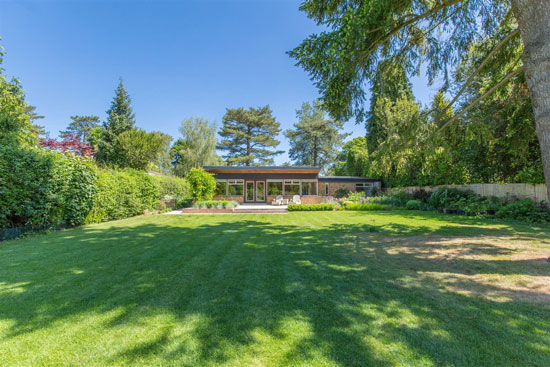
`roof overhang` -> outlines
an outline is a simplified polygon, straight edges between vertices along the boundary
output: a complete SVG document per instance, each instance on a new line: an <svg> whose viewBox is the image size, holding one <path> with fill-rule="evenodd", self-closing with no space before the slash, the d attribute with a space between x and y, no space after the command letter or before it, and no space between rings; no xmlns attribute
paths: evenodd
<svg viewBox="0 0 550 367"><path fill-rule="evenodd" d="M253 174L262 173L301 173L318 174L320 170L320 167L302 166L304 167L294 166L205 166L204 169L209 172L214 174L221 173L255 173Z"/></svg>

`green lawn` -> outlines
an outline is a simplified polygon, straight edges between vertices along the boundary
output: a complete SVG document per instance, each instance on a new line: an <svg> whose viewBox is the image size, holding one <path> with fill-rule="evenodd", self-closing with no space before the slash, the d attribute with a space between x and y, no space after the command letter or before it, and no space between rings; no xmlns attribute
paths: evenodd
<svg viewBox="0 0 550 367"><path fill-rule="evenodd" d="M550 229L463 217L419 212L296 212L285 215L185 215L146 216L0 243L0 366L103 366L108 365L163 366L550 366L550 264L542 259L550 255Z"/></svg>

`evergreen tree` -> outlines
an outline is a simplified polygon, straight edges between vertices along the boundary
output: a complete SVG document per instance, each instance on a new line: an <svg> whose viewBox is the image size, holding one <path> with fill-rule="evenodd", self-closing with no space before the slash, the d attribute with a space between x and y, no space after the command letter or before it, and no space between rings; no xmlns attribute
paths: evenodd
<svg viewBox="0 0 550 367"><path fill-rule="evenodd" d="M96 156L97 160L106 164L123 165L124 161L124 153L122 148L118 142L118 136L122 133L131 130L135 124L135 117L131 105L131 100L123 85L121 78L119 84L115 92L115 96L107 113L107 121L103 123L101 138L98 144L98 148L99 152Z"/></svg>
<svg viewBox="0 0 550 367"><path fill-rule="evenodd" d="M128 167L140 170L148 170L163 148L164 143L163 134L156 132L147 133L145 130L138 128L133 128L119 134L117 137L117 144L120 148L117 153L119 156L117 164L122 167Z"/></svg>
<svg viewBox="0 0 550 367"><path fill-rule="evenodd" d="M367 121L366 125L367 135L367 145L370 153L374 152L381 142L386 139L383 135L378 116L374 112L375 107L380 98L387 98L393 102L401 98L413 99L412 87L403 68L403 67L388 60L383 61L385 62L380 63L377 69L372 83L370 103L370 109L367 115Z"/></svg>
<svg viewBox="0 0 550 367"><path fill-rule="evenodd" d="M273 164L273 157L283 152L270 149L278 146L280 142L276 138L281 131L279 122L276 121L269 106L255 108L251 107L247 110L243 108L231 109L227 109L226 113L223 118L223 125L219 134L223 138L218 145L218 149L227 151L225 157L230 165L244 165L249 166L257 164Z"/></svg>
<svg viewBox="0 0 550 367"><path fill-rule="evenodd" d="M289 139L290 143L289 157L298 165L310 165L324 168L328 165L333 163L344 140L350 134L338 132L343 128L343 122L329 119L326 119L326 113L323 109L320 101L317 100L312 104L308 102L304 102L301 109L297 110L296 114L299 122L294 124L294 129L285 130L285 136Z"/></svg>
<svg viewBox="0 0 550 367"><path fill-rule="evenodd" d="M66 130L60 132L60 137L65 137L68 135L72 135L79 140L84 143L88 143L90 136L90 131L91 129L99 127L100 120L98 116L92 115L87 115L83 116L79 115L75 115L70 117L72 121L69 124Z"/></svg>
<svg viewBox="0 0 550 367"><path fill-rule="evenodd" d="M337 161L333 169L334 175L351 176L363 176L368 171L369 165L369 158L367 146L367 142L365 137L357 137L345 143L341 152L338 156Z"/></svg>

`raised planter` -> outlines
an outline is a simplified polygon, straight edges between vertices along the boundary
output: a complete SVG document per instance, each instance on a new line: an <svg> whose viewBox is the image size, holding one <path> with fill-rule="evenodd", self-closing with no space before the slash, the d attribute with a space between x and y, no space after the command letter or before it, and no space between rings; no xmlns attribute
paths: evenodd
<svg viewBox="0 0 550 367"><path fill-rule="evenodd" d="M186 209L182 209L182 213L186 214L187 213L191 214L196 213L194 214L201 213L209 213L213 214L220 213L233 213L234 209L230 208L226 209L210 208L202 208L204 209L198 208L184 208Z"/></svg>

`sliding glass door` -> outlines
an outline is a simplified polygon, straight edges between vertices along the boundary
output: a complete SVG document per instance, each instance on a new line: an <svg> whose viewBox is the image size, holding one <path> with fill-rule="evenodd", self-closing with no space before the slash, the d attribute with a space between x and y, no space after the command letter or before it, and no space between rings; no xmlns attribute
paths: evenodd
<svg viewBox="0 0 550 367"><path fill-rule="evenodd" d="M246 192L245 201L248 202L253 202L254 200L254 181L247 181L246 184Z"/></svg>
<svg viewBox="0 0 550 367"><path fill-rule="evenodd" d="M257 181L256 184L256 201L260 202L264 202L265 200L265 182L263 181Z"/></svg>

